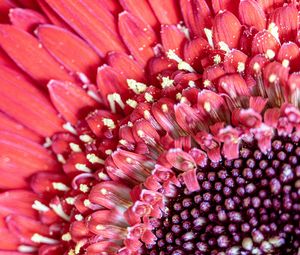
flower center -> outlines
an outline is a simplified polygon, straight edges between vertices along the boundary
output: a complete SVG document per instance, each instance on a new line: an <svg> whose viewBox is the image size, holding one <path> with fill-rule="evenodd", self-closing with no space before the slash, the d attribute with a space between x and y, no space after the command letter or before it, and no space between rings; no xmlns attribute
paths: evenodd
<svg viewBox="0 0 300 255"><path fill-rule="evenodd" d="M278 136L273 137L271 150L267 154L263 154L255 143L242 145L240 151L240 158L233 160L223 160L217 164L208 161L205 167L197 169L197 180L200 187L199 191L189 192L183 181L179 179L182 186L177 190L178 196L169 200L166 211L161 219L152 222L157 240L154 245L144 245L142 254L177 254L246 254L250 251L254 254L263 254L277 252L288 252L288 254L296 254L296 249L299 245L299 238L300 231L299 224L300 216L299 191L300 183L299 179L300 173L300 145L298 136L292 134L291 138Z"/></svg>

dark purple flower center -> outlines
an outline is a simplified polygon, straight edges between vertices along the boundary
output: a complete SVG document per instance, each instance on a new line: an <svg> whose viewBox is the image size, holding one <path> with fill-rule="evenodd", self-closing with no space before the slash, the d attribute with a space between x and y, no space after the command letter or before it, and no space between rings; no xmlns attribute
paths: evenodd
<svg viewBox="0 0 300 255"><path fill-rule="evenodd" d="M218 164L214 164L208 161L207 166L203 168L198 168L197 172L198 182L201 187L200 191L190 193L181 180L182 187L178 189L178 197L169 200L167 207L168 209L161 219L151 222L155 227L154 233L157 238L156 244L144 247L143 254L157 255L170 254L174 255L189 254L289 254L297 255L300 239L300 183L299 179L300 173L300 138L294 134L291 138L276 136L272 141L272 149L266 155L261 152L256 144L243 144L240 150L240 158L233 160L224 160Z"/></svg>

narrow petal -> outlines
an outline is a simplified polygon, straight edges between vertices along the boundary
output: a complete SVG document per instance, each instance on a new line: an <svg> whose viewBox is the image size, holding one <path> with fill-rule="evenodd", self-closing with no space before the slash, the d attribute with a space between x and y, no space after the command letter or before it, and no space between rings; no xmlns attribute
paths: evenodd
<svg viewBox="0 0 300 255"><path fill-rule="evenodd" d="M269 22L270 24L273 23L278 27L278 31L279 37L282 43L283 42L293 41L295 40L297 35L297 31L299 27L299 22L298 9L293 5L288 5L276 9L271 15Z"/></svg>
<svg viewBox="0 0 300 255"><path fill-rule="evenodd" d="M119 15L119 27L120 33L126 45L138 63L144 67L149 59L155 55L152 48L157 40L154 32L151 27L144 26L144 23L131 14L125 11Z"/></svg>
<svg viewBox="0 0 300 255"><path fill-rule="evenodd" d="M241 34L241 25L239 21L236 17L235 15L228 11L224 11L217 14L214 21L213 30L213 40L215 47L220 47L219 43L223 42L223 43L227 44L230 49L238 47Z"/></svg>
<svg viewBox="0 0 300 255"><path fill-rule="evenodd" d="M212 0L212 6L215 14L217 14L221 11L227 10L235 14L237 13L239 2L239 0Z"/></svg>
<svg viewBox="0 0 300 255"><path fill-rule="evenodd" d="M249 26L249 27L254 26L257 30L261 30L265 29L266 25L266 19L265 14L262 8L256 1L252 0L242 0L244 1L240 1L239 8L239 16L242 23L243 24Z"/></svg>
<svg viewBox="0 0 300 255"><path fill-rule="evenodd" d="M42 137L28 129L14 120L3 113L0 112L0 131L8 131L13 133L24 137L28 139L39 143L42 142Z"/></svg>
<svg viewBox="0 0 300 255"><path fill-rule="evenodd" d="M37 0L38 3L43 12L51 22L53 24L60 27L70 30L72 30L72 29L62 18L58 16L58 14L54 12L54 11L46 2L46 0Z"/></svg>
<svg viewBox="0 0 300 255"><path fill-rule="evenodd" d="M66 120L73 124L76 124L78 120L83 117L93 108L97 106L97 102L87 95L85 91L76 85L72 83L53 80L49 82L48 87L51 99L53 103L57 109L62 115Z"/></svg>
<svg viewBox="0 0 300 255"><path fill-rule="evenodd" d="M112 14L116 15L120 12L121 12L122 9L119 3L119 1L111 0L96 0L98 4L104 8L105 8L111 12Z"/></svg>
<svg viewBox="0 0 300 255"><path fill-rule="evenodd" d="M177 24L180 22L181 18L180 10L178 5L178 1L176 0L167 0L163 1L157 0L149 0L149 2L157 18L161 24L165 24L168 25L173 24Z"/></svg>
<svg viewBox="0 0 300 255"><path fill-rule="evenodd" d="M269 31L265 30L258 32L254 37L252 43L252 55L261 53L266 54L266 56L270 59L274 58L280 47L280 43L278 41Z"/></svg>
<svg viewBox="0 0 300 255"><path fill-rule="evenodd" d="M110 66L121 74L130 79L134 79L134 80L142 82L145 81L145 74L143 68L131 58L126 54L119 52L112 52L108 54L108 56L107 61Z"/></svg>
<svg viewBox="0 0 300 255"><path fill-rule="evenodd" d="M262 7L265 13L269 14L275 10L277 8L281 6L285 3L285 0L257 0L257 1Z"/></svg>
<svg viewBox="0 0 300 255"><path fill-rule="evenodd" d="M15 8L10 10L9 14L11 23L15 26L19 28L28 32L32 32L39 24L43 24L47 23L47 19L39 13L33 10L27 9Z"/></svg>
<svg viewBox="0 0 300 255"><path fill-rule="evenodd" d="M21 68L33 78L39 82L44 83L51 79L59 79L71 81L73 80L71 76L67 73L65 69L56 62L52 57L33 36L15 27L8 25L0 25L0 44L10 57L15 61L17 65Z"/></svg>
<svg viewBox="0 0 300 255"><path fill-rule="evenodd" d="M107 52L115 50L118 51L126 51L116 31L113 31L113 28L106 26L105 20L100 17L95 16L92 10L86 7L82 1L77 1L69 0L63 1L49 0L45 1L80 35L90 44L101 57L105 56Z"/></svg>
<svg viewBox="0 0 300 255"><path fill-rule="evenodd" d="M37 34L41 42L46 49L62 64L69 70L73 72L83 73L91 77L96 74L96 68L100 65L101 61L100 57L81 39L67 30L55 26L49 25L46 25L38 27Z"/></svg>
<svg viewBox="0 0 300 255"><path fill-rule="evenodd" d="M62 130L62 121L58 117L55 111L47 98L24 78L22 75L6 67L2 66L0 69L0 75L2 78L0 81L1 86L0 87L0 109L12 118L32 130L43 136L50 136Z"/></svg>
<svg viewBox="0 0 300 255"><path fill-rule="evenodd" d="M211 28L211 21L213 20L211 14L209 7L206 2L205 0L180 0L180 4L182 15L184 19L186 25L190 30L191 31L193 36L203 36L204 38L205 34L204 29L207 28Z"/></svg>
<svg viewBox="0 0 300 255"><path fill-rule="evenodd" d="M178 56L182 56L183 54L183 49L184 43L186 39L185 34L181 31L174 25L163 25L161 29L161 38L163 46L164 46L165 52L168 52L170 50L174 51Z"/></svg>
<svg viewBox="0 0 300 255"><path fill-rule="evenodd" d="M124 9L125 10L137 17L147 25L151 26L154 30L159 28L159 24L147 0L120 0L120 2Z"/></svg>
<svg viewBox="0 0 300 255"><path fill-rule="evenodd" d="M12 179L6 179L7 181L0 184L0 188L10 187L19 188L24 187L24 182L22 182L23 178L27 178L34 173L38 171L53 171L57 169L57 163L53 156L41 145L17 135L2 131L1 130L0 147L0 167L1 171L0 173L1 179L7 176L11 173L15 173L15 177ZM10 186L14 184L14 186ZM20 186L16 186L19 184Z"/></svg>
<svg viewBox="0 0 300 255"><path fill-rule="evenodd" d="M9 191L2 193L0 193L0 206L1 210L0 214L2 217L5 216L14 214L21 215L29 217L34 218L37 216L37 212L32 208L34 201L38 199L38 196L32 192L23 190L11 190L13 191Z"/></svg>

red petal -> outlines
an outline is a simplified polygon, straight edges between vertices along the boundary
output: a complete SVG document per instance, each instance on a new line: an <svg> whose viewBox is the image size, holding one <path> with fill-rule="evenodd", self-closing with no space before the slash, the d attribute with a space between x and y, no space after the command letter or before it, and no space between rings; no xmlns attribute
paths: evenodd
<svg viewBox="0 0 300 255"><path fill-rule="evenodd" d="M104 65L99 68L98 67L97 78L97 84L99 88L99 92L100 92L104 102L105 102L107 106L109 106L109 102L108 101L107 96L114 93L118 93L121 97L122 99L122 95L127 94L128 90L128 87L125 78L117 72L111 67L106 65Z"/></svg>
<svg viewBox="0 0 300 255"><path fill-rule="evenodd" d="M220 78L219 81L218 85L218 89L220 93L224 92L231 96L232 98L236 97L245 96L250 96L250 92L244 79L238 74L230 74L232 75L227 75Z"/></svg>
<svg viewBox="0 0 300 255"><path fill-rule="evenodd" d="M285 2L285 0L257 0L257 1L262 7L265 13L269 14L270 13L277 8L282 6Z"/></svg>
<svg viewBox="0 0 300 255"><path fill-rule="evenodd" d="M7 23L9 20L8 16L9 12L10 9L16 7L15 3L12 2L14 1L8 0L0 0L0 23Z"/></svg>
<svg viewBox="0 0 300 255"><path fill-rule="evenodd" d="M137 17L143 22L146 24L144 25L150 25L153 29L157 29L159 28L159 24L147 0L119 0L120 4L123 6L124 10L125 10Z"/></svg>
<svg viewBox="0 0 300 255"><path fill-rule="evenodd" d="M154 53L152 48L157 40L156 36L154 32L151 27L146 27L141 21L131 14L125 11L119 15L119 27L120 33L126 45L138 63L144 66L147 64L148 60L154 56Z"/></svg>
<svg viewBox="0 0 300 255"><path fill-rule="evenodd" d="M161 29L161 37L162 43L164 47L165 52L167 52L170 50L174 50L177 55L182 56L183 50L183 45L186 39L185 34L181 31L174 25L163 25Z"/></svg>
<svg viewBox="0 0 300 255"><path fill-rule="evenodd" d="M3 48L12 59L27 73L35 79L40 82L44 83L51 79L59 79L71 81L74 80L68 74L51 56L41 45L34 37L27 33L19 29L9 25L0 25L0 43Z"/></svg>
<svg viewBox="0 0 300 255"><path fill-rule="evenodd" d="M107 9L108 10L115 15L116 15L120 12L121 12L122 9L119 3L119 1L111 0L97 0L99 6L100 6Z"/></svg>
<svg viewBox="0 0 300 255"><path fill-rule="evenodd" d="M37 134L26 128L22 125L12 119L6 115L0 112L0 130L3 131L9 131L13 133L21 136L28 139L39 143L42 142L42 138Z"/></svg>
<svg viewBox="0 0 300 255"><path fill-rule="evenodd" d="M196 170L191 170L182 174L183 179L185 184L186 184L187 188L190 192L198 191L200 190L200 186L197 179Z"/></svg>
<svg viewBox="0 0 300 255"><path fill-rule="evenodd" d="M54 26L48 25L40 26L37 31L37 34L43 45L53 56L69 70L75 72L81 72L91 77L95 76L97 66L99 66L101 61L100 57L81 39L67 30Z"/></svg>
<svg viewBox="0 0 300 255"><path fill-rule="evenodd" d="M111 27L107 27L105 21L102 17L97 17L91 9L86 7L82 1L64 0L66 1L46 0L47 3L80 35L95 49L100 56L104 57L106 53L113 50L120 51L125 51L124 47L118 36L117 32Z"/></svg>
<svg viewBox="0 0 300 255"><path fill-rule="evenodd" d="M239 8L239 16L242 23L243 24L249 26L249 27L254 26L257 30L261 30L265 29L266 25L266 19L265 14L262 8L256 1L252 0L242 0L244 1L240 1Z"/></svg>
<svg viewBox="0 0 300 255"><path fill-rule="evenodd" d="M87 95L85 91L81 88L72 83L53 80L49 82L48 87L51 99L53 103L57 109L63 116L66 120L75 125L79 119L84 117L89 111L97 106L97 104L91 97Z"/></svg>
<svg viewBox="0 0 300 255"><path fill-rule="evenodd" d="M177 24L180 22L181 18L180 10L178 5L178 1L176 0L167 0L163 1L157 0L149 0L149 2L156 16L161 24L165 24L169 25L170 24Z"/></svg>
<svg viewBox="0 0 300 255"><path fill-rule="evenodd" d="M212 18L210 10L205 0L180 0L180 5L185 24L190 30L193 36L205 36L204 29L205 28L210 28L211 26Z"/></svg>
<svg viewBox="0 0 300 255"><path fill-rule="evenodd" d="M204 39L200 37L190 41L186 41L186 43L184 47L184 58L188 63L192 65L192 67L199 71L202 67L201 63L201 59L207 54L209 47L209 46L208 42Z"/></svg>
<svg viewBox="0 0 300 255"><path fill-rule="evenodd" d="M16 214L16 215L20 215L29 217L34 218L37 216L37 213L32 207L33 202L38 199L37 195L31 192L23 190L11 190L13 191L8 191L0 194L0 207L1 209L0 214L2 217L4 216Z"/></svg>
<svg viewBox="0 0 300 255"><path fill-rule="evenodd" d="M241 34L241 25L239 21L236 17L235 15L228 11L224 11L217 14L214 21L213 28L213 40L215 47L219 48L220 44L218 43L223 42L227 44L229 48L238 48Z"/></svg>
<svg viewBox="0 0 300 255"><path fill-rule="evenodd" d="M119 72L119 73L127 78L142 82L145 81L145 76L144 69L139 65L131 58L126 54L118 52L112 52L108 54L108 58L107 61L110 66L115 70Z"/></svg>
<svg viewBox="0 0 300 255"><path fill-rule="evenodd" d="M35 88L20 74L6 67L2 66L0 69L0 75L2 78L0 81L1 86L0 87L0 109L8 115L16 120L25 126L43 136L50 136L54 133L62 130L61 125L62 123L52 106L42 93Z"/></svg>
<svg viewBox="0 0 300 255"><path fill-rule="evenodd" d="M39 13L35 11L28 9L14 8L16 9L11 9L9 14L11 23L15 26L19 28L28 32L32 32L39 24L42 24L47 23L47 19Z"/></svg>
<svg viewBox="0 0 300 255"><path fill-rule="evenodd" d="M275 24L278 28L279 37L282 43L283 42L293 41L296 39L298 27L299 27L299 21L298 12L297 8L293 5L286 5L288 6L281 7L276 9L272 14L270 18L269 23L275 23Z"/></svg>
<svg viewBox="0 0 300 255"><path fill-rule="evenodd" d="M70 30L72 30L69 25L62 20L50 7L46 2L46 0L37 0L38 3L42 10L51 22L53 24L60 27Z"/></svg>
<svg viewBox="0 0 300 255"><path fill-rule="evenodd" d="M221 11L227 10L235 14L237 14L238 6L240 1L238 0L212 0L212 6L215 14L217 14Z"/></svg>
<svg viewBox="0 0 300 255"><path fill-rule="evenodd" d="M252 43L252 55L262 53L267 55L270 59L275 56L278 51L280 47L280 45L279 43L273 35L269 32L265 30L259 32L255 35L253 40Z"/></svg>
<svg viewBox="0 0 300 255"><path fill-rule="evenodd" d="M245 67L247 59L247 55L241 51L237 50L233 50L231 51L225 55L224 60L224 69L227 73L231 73L242 72L245 70Z"/></svg>
<svg viewBox="0 0 300 255"><path fill-rule="evenodd" d="M13 180L9 179L5 182L1 183L1 188L6 187L15 183L16 185L11 187L18 188L17 183L22 184L22 182L17 180L21 180L25 177L28 177L32 174L38 171L52 171L57 169L57 163L48 150L36 143L19 136L1 131L0 148L0 168L2 172L0 171L1 179L8 173L15 173L19 172Z"/></svg>

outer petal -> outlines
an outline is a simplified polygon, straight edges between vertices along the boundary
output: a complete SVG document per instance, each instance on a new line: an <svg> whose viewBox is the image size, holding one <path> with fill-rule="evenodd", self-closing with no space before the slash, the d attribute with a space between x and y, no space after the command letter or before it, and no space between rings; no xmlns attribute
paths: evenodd
<svg viewBox="0 0 300 255"><path fill-rule="evenodd" d="M71 81L74 79L66 72L66 70L59 65L34 37L27 33L17 28L10 25L0 25L0 44L7 53L17 64L20 67L33 78L40 82L44 83L51 79L61 79Z"/></svg>
<svg viewBox="0 0 300 255"><path fill-rule="evenodd" d="M78 37L67 30L54 26L48 25L40 26L37 31L37 34L43 45L56 59L68 69L73 72L81 72L87 75L91 76L95 75L96 70L97 66L99 66L101 61L99 56L82 40Z"/></svg>
<svg viewBox="0 0 300 255"><path fill-rule="evenodd" d="M163 1L157 0L149 0L149 2L152 7L153 11L154 11L156 16L161 24L176 24L180 23L181 15L179 11L178 1L176 0L167 0Z"/></svg>
<svg viewBox="0 0 300 255"><path fill-rule="evenodd" d="M72 83L52 80L48 85L50 95L53 103L57 109L63 116L66 120L75 125L80 118L85 116L89 111L97 106L97 103L90 97L86 94L84 90Z"/></svg>
<svg viewBox="0 0 300 255"><path fill-rule="evenodd" d="M43 136L50 136L54 133L62 130L61 126L62 122L57 116L55 111L48 100L42 93L29 83L29 81L20 74L7 67L1 66L0 71L1 80L0 81L0 109L8 115L16 120L28 128Z"/></svg>

